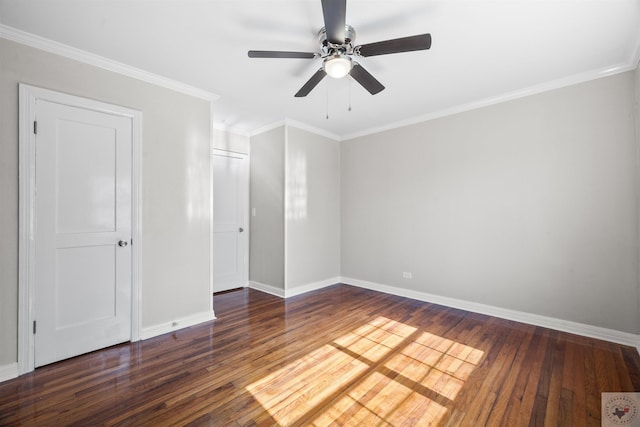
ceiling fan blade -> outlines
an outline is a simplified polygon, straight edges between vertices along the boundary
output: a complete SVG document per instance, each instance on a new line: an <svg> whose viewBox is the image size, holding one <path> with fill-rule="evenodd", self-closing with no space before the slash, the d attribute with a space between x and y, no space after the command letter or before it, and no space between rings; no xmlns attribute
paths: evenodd
<svg viewBox="0 0 640 427"><path fill-rule="evenodd" d="M312 59L319 55L318 54L309 52L302 52L280 51L270 51L250 50L247 55L251 58L291 58Z"/></svg>
<svg viewBox="0 0 640 427"><path fill-rule="evenodd" d="M359 64L355 63L350 71L350 75L361 85L369 92L374 95L380 92L386 88Z"/></svg>
<svg viewBox="0 0 640 427"><path fill-rule="evenodd" d="M326 73L321 67L303 86L295 95L295 97L304 97L308 95L313 88L326 76Z"/></svg>
<svg viewBox="0 0 640 427"><path fill-rule="evenodd" d="M343 44L345 41L345 32L346 0L322 0L322 6L327 39L330 43L337 44Z"/></svg>
<svg viewBox="0 0 640 427"><path fill-rule="evenodd" d="M377 42L358 46L354 49L359 56L366 57L413 51L430 49L431 45L431 35L427 33L428 34L424 34L400 38Z"/></svg>

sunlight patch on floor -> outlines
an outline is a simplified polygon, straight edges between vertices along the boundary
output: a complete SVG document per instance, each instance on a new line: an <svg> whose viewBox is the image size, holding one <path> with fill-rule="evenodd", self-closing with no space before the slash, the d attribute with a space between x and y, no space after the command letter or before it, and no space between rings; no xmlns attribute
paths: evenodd
<svg viewBox="0 0 640 427"><path fill-rule="evenodd" d="M446 414L448 405L454 400L475 368L481 361L484 353L477 349L430 333L418 331L415 327L383 317L379 317L373 321L361 326L246 387L264 409L262 413L246 414L240 422L259 421L270 418L283 426L291 425L313 413L317 413L310 425L326 425L334 421L364 425L391 425L436 422Z"/></svg>

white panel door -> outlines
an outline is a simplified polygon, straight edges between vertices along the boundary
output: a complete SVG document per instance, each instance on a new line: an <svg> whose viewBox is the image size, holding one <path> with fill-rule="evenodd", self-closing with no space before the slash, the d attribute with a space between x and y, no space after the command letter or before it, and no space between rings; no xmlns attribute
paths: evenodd
<svg viewBox="0 0 640 427"><path fill-rule="evenodd" d="M248 243L246 227L246 217L248 186L248 161L247 156L239 154L216 151L213 156L214 211L213 274L213 291L217 292L246 286L246 267Z"/></svg>
<svg viewBox="0 0 640 427"><path fill-rule="evenodd" d="M34 346L36 367L130 340L131 336L131 167L132 122L130 118L39 100L36 104L37 133L35 137L36 163L35 230L35 327Z"/></svg>

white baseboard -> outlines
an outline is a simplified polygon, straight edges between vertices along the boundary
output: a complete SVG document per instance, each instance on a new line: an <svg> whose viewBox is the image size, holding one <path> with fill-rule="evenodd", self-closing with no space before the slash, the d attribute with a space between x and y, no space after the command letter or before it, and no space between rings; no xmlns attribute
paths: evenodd
<svg viewBox="0 0 640 427"><path fill-rule="evenodd" d="M335 277L327 279L300 286L284 290L285 298L291 297L312 291L324 288L336 284L341 283L341 277Z"/></svg>
<svg viewBox="0 0 640 427"><path fill-rule="evenodd" d="M635 347L640 353L640 335L633 334L595 326L544 316L488 305L406 289L341 276L340 282L346 284L381 292L404 297L487 315L520 322L593 338Z"/></svg>
<svg viewBox="0 0 640 427"><path fill-rule="evenodd" d="M147 339L177 330L213 320L216 318L213 312L206 311L208 312L197 313L183 318L176 319L172 321L160 324L142 328L140 338L143 340Z"/></svg>
<svg viewBox="0 0 640 427"><path fill-rule="evenodd" d="M0 365L0 382L6 381L18 377L19 372L18 368L18 364L19 363L15 362L10 364L4 365Z"/></svg>
<svg viewBox="0 0 640 427"><path fill-rule="evenodd" d="M339 276L299 286L289 289L283 289L266 284L254 281L249 281L249 287L282 298L288 298L306 293L312 291L320 289L336 284L340 283L341 278Z"/></svg>
<svg viewBox="0 0 640 427"><path fill-rule="evenodd" d="M213 320L216 318L213 312L205 312L203 313L199 313L169 322L148 327L142 328L140 339L144 340L180 329ZM6 365L0 365L0 382L6 381L18 377L19 375L18 362Z"/></svg>
<svg viewBox="0 0 640 427"><path fill-rule="evenodd" d="M283 289L262 283L254 281L249 281L249 287L258 290L278 297L283 298L285 297L285 293L284 289Z"/></svg>

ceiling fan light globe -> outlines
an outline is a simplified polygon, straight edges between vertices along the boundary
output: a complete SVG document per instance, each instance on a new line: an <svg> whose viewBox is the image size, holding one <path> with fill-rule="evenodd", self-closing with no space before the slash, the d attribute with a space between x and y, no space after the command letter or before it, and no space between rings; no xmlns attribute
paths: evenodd
<svg viewBox="0 0 640 427"><path fill-rule="evenodd" d="M324 71L331 77L338 79L346 76L351 71L352 65L352 61L350 57L345 56L335 55L324 60L323 65Z"/></svg>

